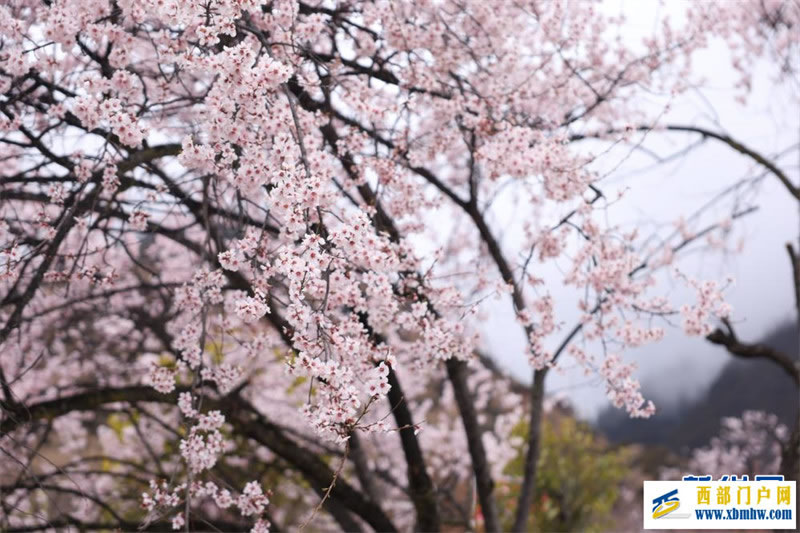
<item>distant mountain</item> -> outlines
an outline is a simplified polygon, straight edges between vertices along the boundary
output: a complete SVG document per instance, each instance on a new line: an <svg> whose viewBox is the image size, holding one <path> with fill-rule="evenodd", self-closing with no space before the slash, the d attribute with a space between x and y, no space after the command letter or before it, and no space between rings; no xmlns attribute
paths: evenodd
<svg viewBox="0 0 800 533"><path fill-rule="evenodd" d="M745 410L761 410L776 414L790 429L797 414L800 401L793 381L775 364L766 360L748 360L730 356L730 360L705 392L695 400L658 412L650 419L630 419L622 411L610 408L601 413L596 426L612 443L636 443L664 446L675 452L684 453L689 449L705 445L719 432L721 417L738 416ZM798 333L796 327L786 324L761 341L794 357L798 355Z"/></svg>

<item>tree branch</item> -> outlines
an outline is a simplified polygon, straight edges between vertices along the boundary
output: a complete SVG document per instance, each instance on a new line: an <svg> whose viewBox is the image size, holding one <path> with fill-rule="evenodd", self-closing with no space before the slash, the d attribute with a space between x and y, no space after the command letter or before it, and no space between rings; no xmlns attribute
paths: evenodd
<svg viewBox="0 0 800 533"><path fill-rule="evenodd" d="M665 128L670 131L678 131L698 133L704 137L714 139L726 144L738 152L749 157L764 167L777 177L795 199L800 200L800 188L796 187L785 173L781 170L771 161L759 153L727 135L718 133L704 128L693 126L673 125L669 125Z"/></svg>
<svg viewBox="0 0 800 533"><path fill-rule="evenodd" d="M785 354L767 345L759 343L743 343L736 336L730 323L727 319L723 319L723 323L728 331L724 331L720 328L716 329L705 338L711 342L725 347L730 354L747 359L764 358L773 362L782 368L792 379L796 384L800 384L800 370L792 359Z"/></svg>
<svg viewBox="0 0 800 533"><path fill-rule="evenodd" d="M205 399L205 405L210 409L219 409L238 432L265 446L289 463L303 475L315 491L322 494L335 475L329 466L312 452L307 450L285 435L281 428L268 420L253 406L238 396L230 395L219 400ZM90 411L108 403L127 402L151 402L176 404L179 390L169 394L162 394L148 386L130 386L118 388L109 388L79 393L52 400L40 402L29 407L17 406L13 410L5 409L7 416L0 424L0 437L26 423L41 419L53 419L74 411ZM341 478L331 492L330 499L333 505L338 505L347 509L360 517L377 531L396 531L394 525L377 505L367 500L364 496ZM348 522L345 529L350 529L356 522Z"/></svg>
<svg viewBox="0 0 800 533"><path fill-rule="evenodd" d="M482 439L482 431L479 427L472 394L467 385L466 374L467 367L466 362L451 358L446 361L447 372L454 390L455 397L463 423L471 458L481 510L484 518L484 527L487 532L500 532L500 523L493 495L494 484Z"/></svg>

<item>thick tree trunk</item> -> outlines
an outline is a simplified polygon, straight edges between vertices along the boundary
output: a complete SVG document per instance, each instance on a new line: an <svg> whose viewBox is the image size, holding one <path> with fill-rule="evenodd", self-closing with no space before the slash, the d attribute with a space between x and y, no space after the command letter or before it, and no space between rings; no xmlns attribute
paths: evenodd
<svg viewBox="0 0 800 533"><path fill-rule="evenodd" d="M544 386L547 369L534 371L530 407L528 448L525 461L523 482L518 500L516 514L512 531L517 532L527 531L527 524L530 513L530 509L534 501L537 476L538 459L540 455L543 414Z"/></svg>
<svg viewBox="0 0 800 533"><path fill-rule="evenodd" d="M388 396L399 431L402 446L406 460L408 472L409 495L417 512L417 522L415 530L422 532L430 532L439 531L441 527L434 485L428 474L422 450L417 439L415 426L398 379L394 371L390 370L388 379L391 387Z"/></svg>
<svg viewBox="0 0 800 533"><path fill-rule="evenodd" d="M502 530L500 524L493 494L494 485L482 440L482 432L478 424L477 415L472 397L466 383L466 363L451 358L446 364L449 378L453 386L456 400L464 426L475 477L478 496L484 521L484 530L488 533L496 533Z"/></svg>

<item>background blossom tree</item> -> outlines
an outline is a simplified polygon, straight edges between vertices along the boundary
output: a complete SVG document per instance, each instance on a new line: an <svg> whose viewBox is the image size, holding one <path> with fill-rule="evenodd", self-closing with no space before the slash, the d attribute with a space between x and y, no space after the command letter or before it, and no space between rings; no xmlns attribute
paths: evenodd
<svg viewBox="0 0 800 533"><path fill-rule="evenodd" d="M698 10L688 15L702 21L711 32L720 32L733 50L744 47L766 55L777 68L770 74L776 83L789 83L792 89L793 103L797 104L800 49L800 7L780 2L760 3L759 9L730 11L721 19L717 19L718 10L711 4L698 4ZM659 128L662 135L699 135L702 141L718 143L730 150L731 157L740 157L750 166L754 167L754 177L733 185L737 187L766 178L777 180L792 200L800 202L800 188L790 172L791 160L787 161L797 150L797 145L782 151L761 152L724 131L719 123L709 125L664 123ZM721 316L720 325L711 330L701 315L693 322L684 322L684 328L695 329L694 333L705 335L708 341L725 348L730 355L745 359L764 359L781 369L795 384L795 396L786 400L800 405L800 360L797 354L761 343L743 340L736 334L736 322L744 317L746 313L739 313L735 316ZM788 435L782 435L775 441L780 443L782 460L763 471L781 471L788 479L800 479L800 419L795 419ZM785 245L793 277L786 282L794 296L796 322L800 325L800 259L796 244L789 242ZM777 422L763 413L744 412L742 418L746 431L754 435L762 431L759 426L776 426ZM746 91L752 86L746 59L733 53L733 65L740 74L738 86ZM720 438L735 441L745 437L733 437L735 419L729 419L724 426L729 431ZM751 447L742 446L743 453L758 454L761 447L753 442ZM638 129L649 132L653 130L649 125L641 125ZM711 450L718 449L719 442L711 442ZM699 299L706 298L700 291Z"/></svg>
<svg viewBox="0 0 800 533"><path fill-rule="evenodd" d="M688 468L693 472L700 472L704 475L709 472L735 472L753 477L761 472L777 472L780 466L782 444L788 439L788 429L777 421L775 415L754 411L746 411L741 418L728 417L723 419L719 437L713 438L709 446L694 450Z"/></svg>
<svg viewBox="0 0 800 533"><path fill-rule="evenodd" d="M593 2L298 2L294 0L129 1L17 0L0 6L0 339L2 528L11 531L75 528L268 530L271 525L352 531L439 530L447 521L470 525L474 514L456 495L473 482L485 530L500 530L493 483L518 448L509 436L524 412L529 426L513 529L525 529L535 491L546 375L567 357L602 379L613 403L636 417L654 413L621 353L661 338L666 317L679 316L688 335L705 335L732 312L723 299L726 282L673 275L698 295L692 301L675 301L656 280L681 252L708 235L726 235L727 223L696 218L662 241L608 224L605 214L621 200L604 194L604 176L594 168L606 152L589 153L572 141L591 136L622 143L642 125L657 126L660 115L640 105L643 92L678 94L687 89L692 53L718 35L730 40L737 61L761 54L766 35L784 51L796 45L796 5L785 2L717 3L692 8L680 33L666 23L645 43L628 44L614 35L623 20L603 15ZM494 297L508 300L527 340L533 375L530 391L498 373L480 336L483 302ZM551 265L560 269L559 284L574 289L575 298L556 301L539 271ZM525 208L507 229L497 223L508 192ZM503 235L512 231L522 236L520 247L504 242ZM736 207L725 220L746 216L753 206ZM582 315L574 327L566 323L565 308Z"/></svg>

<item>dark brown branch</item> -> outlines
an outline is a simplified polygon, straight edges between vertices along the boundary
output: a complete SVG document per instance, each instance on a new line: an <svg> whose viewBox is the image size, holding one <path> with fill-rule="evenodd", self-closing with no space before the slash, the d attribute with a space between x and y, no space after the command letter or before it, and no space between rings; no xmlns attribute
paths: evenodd
<svg viewBox="0 0 800 533"><path fill-rule="evenodd" d="M528 445L524 467L524 477L518 500L512 532L527 532L527 524L535 493L541 444L541 434L543 411L544 389L544 383L546 375L546 369L534 371L530 404Z"/></svg>
<svg viewBox="0 0 800 533"><path fill-rule="evenodd" d="M329 466L317 456L286 436L280 427L270 422L251 405L241 398L232 395L219 400L205 399L205 405L210 409L220 409L236 431L267 447L298 470L318 493L322 494L334 475ZM75 411L90 411L108 403L125 402L153 402L176 404L179 390L167 395L145 386L118 387L79 393L57 399L37 403L28 407L18 406L13 410L4 410L7 416L0 424L0 437L24 424L35 420L56 418ZM360 517L377 531L396 531L395 527L378 506L367 499L344 480L340 479L330 496L331 504L341 506ZM346 529L357 523L351 521Z"/></svg>
<svg viewBox="0 0 800 533"><path fill-rule="evenodd" d="M389 371L388 382L391 387L387 395L398 427L402 446L406 460L408 473L409 495L417 512L417 518L416 531L438 531L440 527L440 522L433 483L428 474L422 450L416 435L416 427L399 381L393 369Z"/></svg>
<svg viewBox="0 0 800 533"><path fill-rule="evenodd" d="M747 359L765 358L773 362L782 368L792 379L796 384L800 384L800 370L794 361L784 353L764 344L758 343L743 343L736 336L730 323L727 319L723 319L723 323L727 330L723 331L720 327L716 329L705 338L713 343L725 347L730 354Z"/></svg>
<svg viewBox="0 0 800 533"><path fill-rule="evenodd" d="M795 299L795 304L797 312L798 321L800 321L800 259L791 243L787 243L786 247L789 257L792 269L792 276Z"/></svg>
<svg viewBox="0 0 800 533"><path fill-rule="evenodd" d="M674 125L667 125L663 129L670 131L696 133L706 138L714 139L727 145L739 153L748 157L765 168L778 179L795 199L800 200L800 187L795 186L786 174L771 161L760 153L727 135L704 128L696 126ZM576 134L570 136L570 141L580 141L586 139L602 139L604 136L623 132L611 129L598 134ZM651 126L644 125L635 128L639 131L651 132L655 129Z"/></svg>
<svg viewBox="0 0 800 533"><path fill-rule="evenodd" d="M378 486L369 467L366 454L358 432L353 432L350 436L349 445L350 443L350 456L354 465L356 474L362 489L365 493L365 497L374 502L379 503L381 499Z"/></svg>
<svg viewBox="0 0 800 533"><path fill-rule="evenodd" d="M783 445L781 464L781 471L787 479L794 480L800 480L800 413L798 413L791 433L788 441ZM786 247L791 263L793 284L795 296L796 312L796 319L800 327L800 259L791 243L787 243ZM800 392L796 392L796 400L800 403ZM796 368L799 368L800 362L796 362Z"/></svg>
<svg viewBox="0 0 800 533"><path fill-rule="evenodd" d="M291 464L308 480L314 490L323 496L326 488L335 477L335 473L327 464L314 454L301 447L285 435L281 428L270 422L252 406L240 398L233 398L232 405L234 413L232 423L237 430L267 447ZM342 506L360 517L377 531L397 531L394 526L378 505L370 501L343 479L338 479L335 488L330 492L329 500L332 506ZM346 526L346 530L353 526Z"/></svg>
<svg viewBox="0 0 800 533"><path fill-rule="evenodd" d="M467 386L466 372L467 368L466 362L451 358L446 363L448 375L454 390L455 399L459 409L464 427L473 467L481 510L484 518L485 531L490 532L500 531L500 523L493 495L494 484L482 439L482 431L478 424L472 393Z"/></svg>
<svg viewBox="0 0 800 533"><path fill-rule="evenodd" d="M547 367L534 371L530 403L529 435L523 477L522 489L519 493L513 531L525 531L530 508L532 504L534 496L538 471L537 466L540 449L540 436L542 421L545 380L547 373ZM524 296L502 251L499 244L478 208L477 199L473 197L465 207L465 211L471 217L481 236L504 281L512 287L512 299L516 312L522 311L525 307ZM530 337L532 331L531 326L525 326L526 337Z"/></svg>
<svg viewBox="0 0 800 533"><path fill-rule="evenodd" d="M800 200L800 189L792 183L788 176L771 161L759 153L727 135L718 133L704 128L694 126L670 125L665 128L670 131L678 131L698 133L704 137L714 139L726 144L741 154L749 157L764 167L777 177L795 199Z"/></svg>

